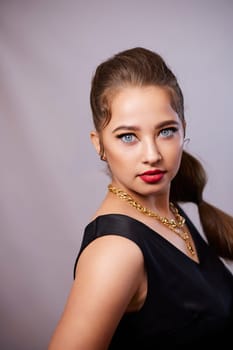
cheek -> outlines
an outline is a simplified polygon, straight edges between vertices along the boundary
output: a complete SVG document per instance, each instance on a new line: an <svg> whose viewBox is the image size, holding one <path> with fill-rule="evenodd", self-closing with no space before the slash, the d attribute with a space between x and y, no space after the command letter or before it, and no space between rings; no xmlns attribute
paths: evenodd
<svg viewBox="0 0 233 350"><path fill-rule="evenodd" d="M108 163L110 167L118 167L123 163L125 158L124 158L122 154L119 150L118 148L114 147L114 144L113 147L109 147L105 149L105 153Z"/></svg>
<svg viewBox="0 0 233 350"><path fill-rule="evenodd" d="M181 147L178 151L179 152L174 152L173 160L173 164L174 174L175 176L178 171L180 166L183 150Z"/></svg>
<svg viewBox="0 0 233 350"><path fill-rule="evenodd" d="M174 152L174 159L176 159L176 161L180 162L182 155L183 149L184 148L180 147L177 152Z"/></svg>
<svg viewBox="0 0 233 350"><path fill-rule="evenodd" d="M181 160L183 149L182 145L178 144L180 145L173 145L173 147L169 147L169 149L164 149L164 155L165 155L164 159L167 159L168 165L177 169L179 167Z"/></svg>
<svg viewBox="0 0 233 350"><path fill-rule="evenodd" d="M181 155L183 150L183 145L181 142L177 141L174 142L161 144L160 143L161 149L161 150L165 158L170 158L171 160L173 159L180 158Z"/></svg>
<svg viewBox="0 0 233 350"><path fill-rule="evenodd" d="M127 162L133 159L133 156L135 156L136 149L129 146L123 145L119 143L111 142L111 144L110 142L106 148L105 146L105 153L109 161L114 160L114 161L123 162L121 163Z"/></svg>

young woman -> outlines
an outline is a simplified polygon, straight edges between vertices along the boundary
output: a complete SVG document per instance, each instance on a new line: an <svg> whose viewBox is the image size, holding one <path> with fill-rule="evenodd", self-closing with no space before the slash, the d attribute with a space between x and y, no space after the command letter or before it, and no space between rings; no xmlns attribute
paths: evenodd
<svg viewBox="0 0 233 350"><path fill-rule="evenodd" d="M205 172L199 161L183 150L186 124L184 115L183 96L177 80L160 55L143 48L133 48L117 54L99 65L93 78L90 97L95 129L91 134L91 139L101 159L106 162L111 180L105 198L85 230L82 244L75 264L74 281L64 312L50 341L49 350L163 349L196 347L200 345L223 345L228 341L233 330L233 276L218 256L233 260L233 218L229 215L204 201L202 195L206 180ZM208 241L204 240L178 203L190 201L197 204L202 225Z"/></svg>

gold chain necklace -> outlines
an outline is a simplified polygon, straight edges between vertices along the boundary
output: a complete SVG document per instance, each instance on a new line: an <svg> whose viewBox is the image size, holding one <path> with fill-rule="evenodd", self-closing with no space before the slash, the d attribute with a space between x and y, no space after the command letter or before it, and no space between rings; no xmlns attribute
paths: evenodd
<svg viewBox="0 0 233 350"><path fill-rule="evenodd" d="M139 203L134 200L132 196L122 190L115 187L110 184L108 187L109 192L113 193L114 194L121 199L124 200L139 211L140 212L150 217L153 217L159 221L164 225L174 232L180 237L184 240L185 243L189 253L193 256L195 255L195 251L191 241L190 235L183 228L185 223L185 219L179 214L178 210L172 202L168 203L170 204L170 208L175 217L175 219L169 219L158 214L145 207L144 207Z"/></svg>

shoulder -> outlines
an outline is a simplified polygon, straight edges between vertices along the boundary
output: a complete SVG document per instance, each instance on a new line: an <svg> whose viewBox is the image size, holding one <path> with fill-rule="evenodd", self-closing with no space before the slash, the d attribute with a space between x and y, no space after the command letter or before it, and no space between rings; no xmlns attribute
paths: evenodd
<svg viewBox="0 0 233 350"><path fill-rule="evenodd" d="M105 235L98 237L87 245L80 254L76 269L78 270L81 266L85 265L89 269L94 268L95 272L103 270L107 273L106 269L111 270L124 270L125 267L129 266L129 268L134 267L136 270L143 262L143 255L140 249L135 242L123 236L119 235L112 234L110 232Z"/></svg>
<svg viewBox="0 0 233 350"><path fill-rule="evenodd" d="M82 252L76 266L76 278L77 282L88 280L89 288L93 287L95 290L97 287L101 290L100 294L106 298L108 294L112 295L112 300L117 303L124 300L126 301L125 308L136 293L136 291L140 288L144 275L144 260L143 255L139 247L135 243L124 237L112 235L105 235L107 236L100 237L89 244Z"/></svg>
<svg viewBox="0 0 233 350"><path fill-rule="evenodd" d="M138 231L137 223L134 219L126 215L116 214L105 214L107 215L102 215L96 218L87 225L85 229L79 253L76 259L74 269L74 276L78 261L88 254L92 255L103 255L107 258L109 255L111 258L113 262L113 258L122 260L122 254L124 254L125 258L132 258L138 255L142 258L141 245L137 229Z"/></svg>
<svg viewBox="0 0 233 350"><path fill-rule="evenodd" d="M131 235L132 231L134 233L131 238L135 237L135 235L138 231L142 229L141 225L144 225L135 218L126 214L115 213L106 214L100 215L94 218L85 228L84 235L88 233L92 233L97 237L107 234L109 232L113 234L122 235L126 236Z"/></svg>
<svg viewBox="0 0 233 350"><path fill-rule="evenodd" d="M140 246L139 238L142 227L141 226L142 224L133 218L124 214L104 214L106 215L101 215L97 217L93 220L85 227L83 239L82 241L81 250L83 249L94 240L99 237L104 236L111 234L127 238L133 241Z"/></svg>

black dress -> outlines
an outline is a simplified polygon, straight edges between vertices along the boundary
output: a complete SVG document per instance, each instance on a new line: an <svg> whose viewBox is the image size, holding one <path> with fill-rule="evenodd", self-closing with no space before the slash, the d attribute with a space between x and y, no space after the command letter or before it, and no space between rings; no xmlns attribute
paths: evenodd
<svg viewBox="0 0 233 350"><path fill-rule="evenodd" d="M233 349L233 275L199 233L184 212L180 209L194 241L199 259L199 263L195 262L157 233L143 223L128 216L119 214L109 214L100 216L87 225L80 250L75 264L75 268L78 258L84 248L92 241L98 237L110 234L120 235L133 241L139 246L143 254L148 278L148 292L143 307L137 312L126 313L121 320L111 342L109 349L113 350L136 349L148 350L165 349L190 349L199 346L219 346L223 349Z"/></svg>

